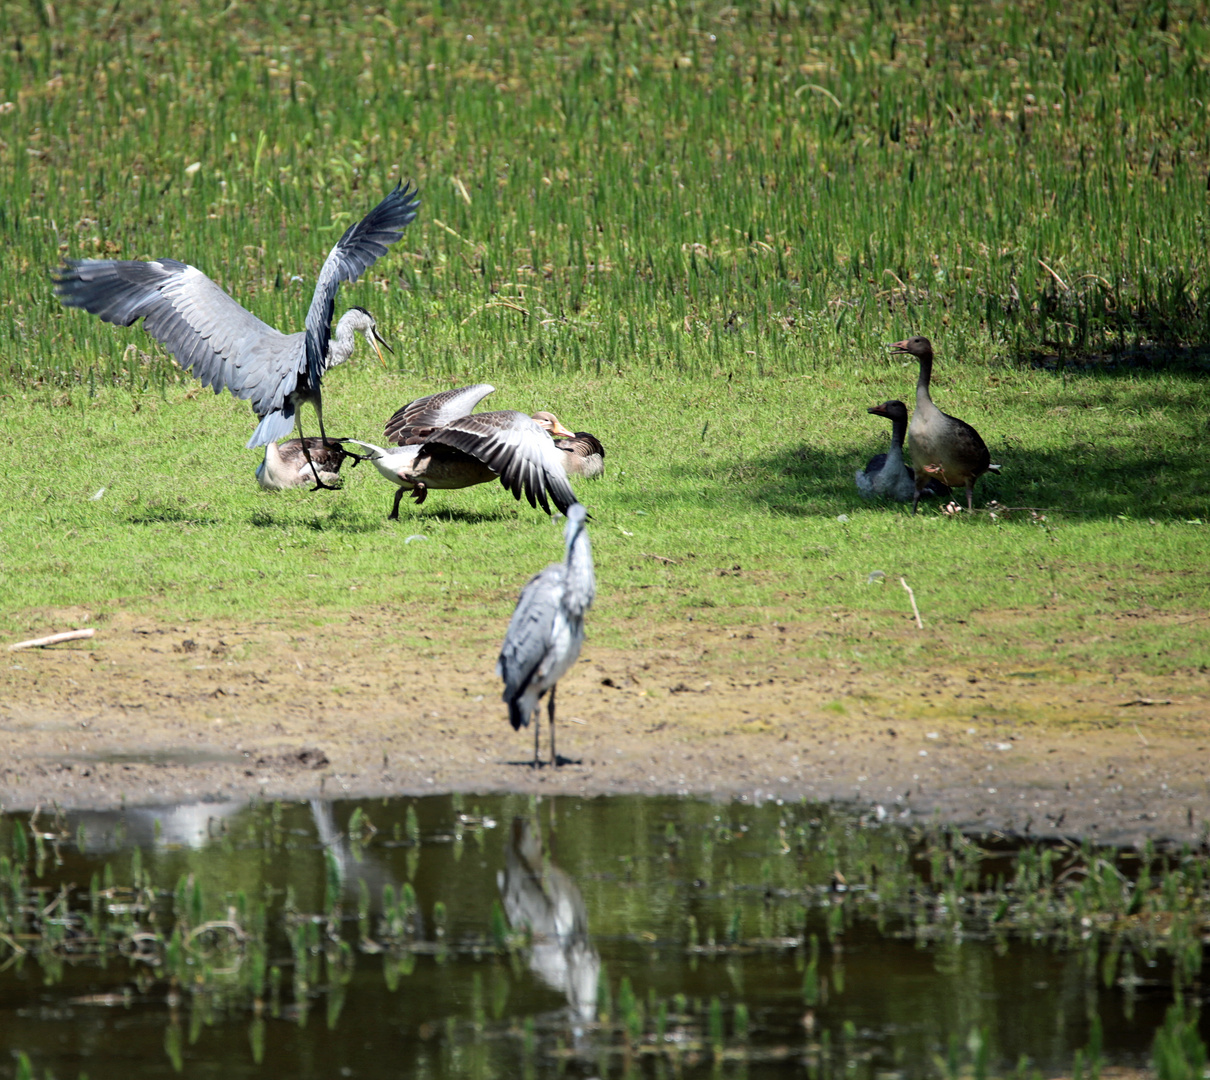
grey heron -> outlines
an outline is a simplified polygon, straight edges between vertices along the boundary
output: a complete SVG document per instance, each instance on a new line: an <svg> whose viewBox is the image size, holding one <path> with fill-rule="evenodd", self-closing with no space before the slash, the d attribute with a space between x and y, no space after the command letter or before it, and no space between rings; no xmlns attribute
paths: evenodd
<svg viewBox="0 0 1210 1080"><path fill-rule="evenodd" d="M940 410L931 400L930 384L934 355L930 340L920 335L890 345L893 351L915 356L919 362L919 373L916 388L916 406L908 430L908 445L915 472L914 514L925 488L933 476L951 487L965 486L969 511L973 510L973 489L975 481L987 471L999 471L999 466L992 466L988 449L983 440L971 425Z"/></svg>
<svg viewBox="0 0 1210 1080"><path fill-rule="evenodd" d="M389 520L397 520L402 495L410 491L418 506L425 501L429 489L456 489L497 480L519 500L523 491L531 505L550 513L548 496L563 513L577 500L567 480L562 457L551 435L570 434L551 413L539 412L530 417L518 411L504 410L474 414L471 410L495 389L488 384L478 384L419 398L397 411L385 425L386 441L400 445L399 450L387 450L359 440L345 440L369 449L369 457L384 477L398 486Z"/></svg>
<svg viewBox="0 0 1210 1080"><path fill-rule="evenodd" d="M278 491L307 486L316 472L320 481L327 486L334 486L340 481L339 472L345 460L352 457L355 465L362 457L345 450L338 440L324 440L318 437L309 437L304 440L295 438L282 443L272 442L266 443L264 460L256 467L256 479L264 490Z"/></svg>
<svg viewBox="0 0 1210 1080"><path fill-rule="evenodd" d="M379 345L386 345L371 315L361 307L348 310L331 333L335 296L341 281L354 281L402 237L402 231L418 214L419 196L414 186L400 184L360 221L350 226L330 251L318 276L303 331L285 335L250 313L198 268L176 260L66 260L55 279L56 293L65 306L81 308L113 324L127 326L144 317L144 329L164 345L180 365L217 393L224 389L249 402L260 422L247 445L251 449L286 437L296 425L301 437L300 405L308 401L316 410L321 438L325 438L320 387L324 371L351 358L356 333L361 333L383 360ZM313 464L316 488L327 486Z"/></svg>
<svg viewBox="0 0 1210 1080"><path fill-rule="evenodd" d="M587 907L575 880L552 860L546 848L537 821L517 817L513 821L504 870L497 871L497 882L509 926L516 932L529 931L528 960L530 968L550 987L565 994L577 1021L586 1022L596 1018L601 960L589 934Z"/></svg>
<svg viewBox="0 0 1210 1080"><path fill-rule="evenodd" d="M892 440L887 452L871 458L864 470L858 470L855 479L859 493L863 498L886 497L901 502L908 502L914 499L915 481L913 469L905 464L903 454L904 442L908 426L908 411L904 401L892 400L866 409L868 413L889 418L892 423ZM948 498L951 493L949 488L935 479L929 479L922 494Z"/></svg>
<svg viewBox="0 0 1210 1080"><path fill-rule="evenodd" d="M592 479L603 476L605 452L603 446L595 436L587 432L574 432L568 437L557 438L556 446L564 455L563 462L565 470L569 475Z"/></svg>
<svg viewBox="0 0 1210 1080"><path fill-rule="evenodd" d="M555 695L557 681L576 663L584 638L584 618L595 597L595 578L591 548L586 526L587 512L578 502L568 509L564 534L567 553L564 562L549 565L529 581L523 589L505 635L497 666L497 674L504 681L503 701L509 706L509 720L515 730L534 722L534 766L539 766L539 722L536 714L543 695L549 692L548 708L552 765L559 766L555 745Z"/></svg>

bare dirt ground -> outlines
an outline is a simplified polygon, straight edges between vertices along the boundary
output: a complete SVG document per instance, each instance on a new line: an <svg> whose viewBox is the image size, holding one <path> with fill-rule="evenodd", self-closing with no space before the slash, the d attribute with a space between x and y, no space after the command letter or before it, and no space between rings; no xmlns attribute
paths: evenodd
<svg viewBox="0 0 1210 1080"><path fill-rule="evenodd" d="M558 737L562 768L531 768L532 735L509 728L487 644L434 642L432 655L384 643L392 631L388 615L376 613L303 632L258 625L172 624L120 613L88 641L1 655L0 720L6 751L0 765L0 801L4 809L112 807L200 801L510 791L591 796L619 793L679 793L719 798L843 800L907 823L942 822L1024 835L1089 836L1106 842L1137 843L1144 838L1204 844L1210 832L1210 689L1205 679L997 668L883 672L799 658L808 627L788 628L750 642L722 641L727 632L681 625L664 629L660 648L620 654L588 643L578 666L560 683ZM61 613L56 625L81 625L88 613Z"/></svg>

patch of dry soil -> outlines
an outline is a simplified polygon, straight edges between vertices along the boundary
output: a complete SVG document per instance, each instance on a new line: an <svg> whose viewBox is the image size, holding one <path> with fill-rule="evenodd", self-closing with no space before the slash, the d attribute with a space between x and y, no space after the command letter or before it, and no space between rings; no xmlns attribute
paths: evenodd
<svg viewBox="0 0 1210 1080"><path fill-rule="evenodd" d="M681 793L719 798L844 800L908 822L938 821L1027 835L1087 835L1108 842L1133 843L1145 837L1203 844L1210 829L1210 687L1192 678L989 668L882 672L802 658L806 626L747 643L718 629L667 627L659 649L615 653L588 642L580 662L559 686L558 742L564 766L531 768L532 733L511 731L500 698L491 642L433 643L431 656L406 643L384 614L300 633L262 625L172 624L120 613L88 641L2 655L0 717L6 750L0 769L0 801L5 809L90 808L197 801L508 791L554 794Z"/></svg>

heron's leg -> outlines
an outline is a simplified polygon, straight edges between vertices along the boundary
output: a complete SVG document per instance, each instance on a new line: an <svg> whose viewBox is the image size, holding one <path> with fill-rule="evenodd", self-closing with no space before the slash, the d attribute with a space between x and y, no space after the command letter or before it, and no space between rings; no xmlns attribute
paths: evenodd
<svg viewBox="0 0 1210 1080"><path fill-rule="evenodd" d="M555 742L555 696L557 685L551 687L548 709L550 732L551 754L552 765L557 768L559 764Z"/></svg>
<svg viewBox="0 0 1210 1080"><path fill-rule="evenodd" d="M533 717L534 731L534 756L533 767L540 768L539 747L540 711L536 709Z"/></svg>
<svg viewBox="0 0 1210 1080"><path fill-rule="evenodd" d="M318 470L310 454L305 437L301 427L301 407L295 415L303 453L307 462L311 467L316 483L312 491L321 489L336 490L334 486L323 483L319 476ZM322 415L317 405L317 413L320 417L321 437L322 439Z"/></svg>

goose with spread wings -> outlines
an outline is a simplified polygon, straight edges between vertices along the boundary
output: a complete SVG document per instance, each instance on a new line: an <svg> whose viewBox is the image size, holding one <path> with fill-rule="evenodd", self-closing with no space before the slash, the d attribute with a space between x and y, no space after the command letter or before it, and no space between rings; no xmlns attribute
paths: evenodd
<svg viewBox="0 0 1210 1080"><path fill-rule="evenodd" d="M320 387L325 371L351 358L356 333L361 333L383 360L379 345L386 345L372 316L362 308L352 308L342 316L333 335L331 328L336 293L342 281L353 282L380 258L417 216L420 196L413 185L400 184L365 216L347 229L329 253L319 273L303 331L285 335L250 313L198 268L177 260L67 260L55 276L56 293L64 305L83 309L110 323L126 327L143 317L145 330L166 347L180 365L217 393L224 389L250 402L259 422L247 448L262 446L286 436L297 426L301 438L300 404L308 402L316 409L321 438L325 438ZM327 487L314 464L310 462L317 487ZM302 448L311 462L306 442Z"/></svg>
<svg viewBox="0 0 1210 1080"><path fill-rule="evenodd" d="M358 440L344 440L366 448L369 457L384 477L398 486L389 520L397 520L401 498L409 491L418 505L424 502L430 489L457 489L497 480L519 500L523 492L531 505L550 513L550 500L563 514L577 501L553 435L571 435L551 412L538 412L531 416L512 410L472 413L476 405L495 390L490 384L476 384L419 398L397 411L385 424L385 439L400 448L392 451Z"/></svg>

